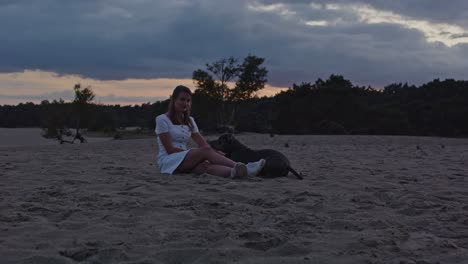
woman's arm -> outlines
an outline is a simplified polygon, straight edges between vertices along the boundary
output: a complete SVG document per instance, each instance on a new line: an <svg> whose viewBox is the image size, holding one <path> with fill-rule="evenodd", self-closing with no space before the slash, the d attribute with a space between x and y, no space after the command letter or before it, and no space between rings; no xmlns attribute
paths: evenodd
<svg viewBox="0 0 468 264"><path fill-rule="evenodd" d="M197 147L211 147L199 132L195 132L197 133L192 133L191 136L192 140L199 146Z"/></svg>
<svg viewBox="0 0 468 264"><path fill-rule="evenodd" d="M160 138L161 142L166 150L167 153L170 154L183 151L183 149L177 148L172 145L172 141L169 132L165 132L165 133L158 134L159 138Z"/></svg>
<svg viewBox="0 0 468 264"><path fill-rule="evenodd" d="M197 147L207 147L212 148L203 137L200 133L196 132L197 133L192 133L191 137L194 142L199 146ZM213 150L220 154L224 156L225 155L227 155L221 151L214 149Z"/></svg>

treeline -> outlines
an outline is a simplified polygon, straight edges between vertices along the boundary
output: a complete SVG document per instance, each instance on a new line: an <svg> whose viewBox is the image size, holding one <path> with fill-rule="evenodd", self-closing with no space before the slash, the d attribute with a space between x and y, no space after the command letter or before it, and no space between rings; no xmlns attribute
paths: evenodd
<svg viewBox="0 0 468 264"><path fill-rule="evenodd" d="M86 128L91 131L98 131L111 132L121 127L125 127L136 126L144 128L154 127L154 114L166 112L169 100L158 102L152 104L146 103L141 105L127 106L114 105L90 104L87 107L86 112L81 118L81 128ZM65 102L62 100L54 100L52 101L44 100L39 104L29 103L21 103L15 106L8 105L0 106L0 127L5 127L9 128L18 127L39 127L46 128L51 125L58 124L63 125L69 128L74 128L76 125L77 116L73 102Z"/></svg>
<svg viewBox="0 0 468 264"><path fill-rule="evenodd" d="M293 84L287 91L283 91L272 97L252 98L228 103L236 110L233 123L237 131L285 134L352 134L409 135L468 137L468 81L460 81L449 79L442 81L436 79L419 87L400 83L388 85L382 90L366 87L355 86L348 80L338 75L332 75L326 80L318 80L314 83ZM130 106L90 104L86 113L81 116L81 126L96 131L114 131L120 127L137 126L153 130L155 116L166 112L169 100L152 103ZM52 122L65 123L70 127L74 127L77 118L73 118L73 103L54 101L44 101L40 104L22 103L15 106L0 106L0 127L45 127ZM201 129L208 131L215 131L219 129L215 111L217 106L211 97L198 90L194 92L192 113Z"/></svg>
<svg viewBox="0 0 468 264"><path fill-rule="evenodd" d="M284 134L351 134L374 135L410 135L433 136L464 137L468 136L468 81L458 81L450 79L442 81L436 79L419 87L400 83L388 85L382 89L376 89L369 87L355 86L350 81L339 75L332 75L326 80L319 79L314 83L308 83L294 84L286 91L281 92L274 97L253 99L240 102L236 116L236 128L241 131ZM208 111L209 104L205 103L197 110L204 114ZM205 127L209 127L214 122L209 122Z"/></svg>
<svg viewBox="0 0 468 264"><path fill-rule="evenodd" d="M289 134L374 134L397 135L449 136L451 137L468 136L468 81L447 80L441 81L437 79L418 87L400 83L388 85L382 90L377 90L370 87L363 87L355 86L349 81L340 76L333 75L325 81L319 79L314 84L308 83L293 86L290 90L281 93L274 97L272 127L280 133Z"/></svg>

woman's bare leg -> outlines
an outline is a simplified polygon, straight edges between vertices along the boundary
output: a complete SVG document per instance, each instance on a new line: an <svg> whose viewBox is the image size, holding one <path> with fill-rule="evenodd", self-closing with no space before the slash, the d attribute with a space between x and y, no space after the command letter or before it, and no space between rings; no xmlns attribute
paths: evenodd
<svg viewBox="0 0 468 264"><path fill-rule="evenodd" d="M232 168L235 166L236 162L233 161L220 154L209 147L204 147L200 148L195 148L189 151L182 162L175 171L180 172L187 172L191 171L198 165L206 160L210 162L210 165L221 165L225 167ZM217 175L219 174L214 174Z"/></svg>
<svg viewBox="0 0 468 264"><path fill-rule="evenodd" d="M200 174L207 173L213 175L225 177L231 177L231 172L232 168L227 166L221 165L211 164L208 162L203 162L198 165L192 170L193 173Z"/></svg>

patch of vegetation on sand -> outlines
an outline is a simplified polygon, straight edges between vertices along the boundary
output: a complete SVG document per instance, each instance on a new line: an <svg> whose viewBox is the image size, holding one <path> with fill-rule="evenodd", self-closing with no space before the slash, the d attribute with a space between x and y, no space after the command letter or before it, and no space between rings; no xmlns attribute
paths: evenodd
<svg viewBox="0 0 468 264"><path fill-rule="evenodd" d="M154 131L152 129L136 128L130 129L126 128L123 128L119 129L114 130L116 131L96 132L87 132L88 136L93 137L110 137L114 139L119 140L136 139L151 138L155 137Z"/></svg>

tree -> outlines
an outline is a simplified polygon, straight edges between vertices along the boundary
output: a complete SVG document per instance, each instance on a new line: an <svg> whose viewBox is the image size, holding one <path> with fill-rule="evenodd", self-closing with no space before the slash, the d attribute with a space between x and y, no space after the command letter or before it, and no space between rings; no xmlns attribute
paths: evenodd
<svg viewBox="0 0 468 264"><path fill-rule="evenodd" d="M79 131L81 126L81 121L87 117L88 106L92 101L94 99L95 95L90 86L82 88L80 83L74 85L75 97L73 103L77 114L76 127L75 138L72 140L79 139L81 143L86 141L81 135Z"/></svg>
<svg viewBox="0 0 468 264"><path fill-rule="evenodd" d="M95 97L94 93L89 86L84 88L83 89L79 83L74 85L75 97L72 103L66 103L61 99L58 101L55 100L51 103L46 100L41 101L42 125L44 131L43 136L47 138L55 138L59 140L61 144L65 142L72 143L77 139L82 143L86 141L82 136L79 131L82 125L82 121L87 117L88 107L90 103ZM77 126L73 141L67 141L63 139L63 135L69 136L71 133L68 128L71 124ZM71 118L69 117L74 115L76 119Z"/></svg>
<svg viewBox="0 0 468 264"><path fill-rule="evenodd" d="M244 61L239 69L240 74L237 82L236 83L236 87L232 90L231 97L232 101L241 101L254 98L256 92L264 88L265 84L267 81L267 76L268 72L265 67L260 67L263 63L265 59L250 55L244 59Z"/></svg>
<svg viewBox="0 0 468 264"><path fill-rule="evenodd" d="M199 69L193 72L193 78L198 88L196 92L198 92L208 97L215 102L217 109L216 109L218 125L225 126L229 124L228 117L228 112L229 112L227 103L230 98L231 92L227 85L229 81L238 76L239 72L239 66L236 59L232 57L225 59L221 59L211 64L206 64L207 70L217 77L215 81L210 73Z"/></svg>
<svg viewBox="0 0 468 264"><path fill-rule="evenodd" d="M192 77L197 87L195 93L203 95L209 98L216 105L216 109L218 126L224 127L233 125L234 117L237 103L249 99L254 98L256 92L263 88L267 80L266 77L268 72L265 67L261 67L265 59L250 55L244 59L243 64L238 64L238 60L232 57L225 59L221 59L211 64L206 64L207 71L199 69L193 72ZM229 88L227 84L235 80L235 88ZM212 73L217 78L213 79Z"/></svg>
<svg viewBox="0 0 468 264"><path fill-rule="evenodd" d="M58 100L54 100L51 102L44 100L41 103L41 126L43 130L42 137L49 138L58 139L62 144L63 140L61 135L65 133L65 129L69 123L68 119L70 115L70 104L65 103L62 99Z"/></svg>
<svg viewBox="0 0 468 264"><path fill-rule="evenodd" d="M198 93L219 101L221 101L223 96L222 95L222 90L218 89L217 85L215 81L210 74L205 71L199 69L195 71L194 70L192 77L192 78L196 83L198 88L200 88L195 91Z"/></svg>

